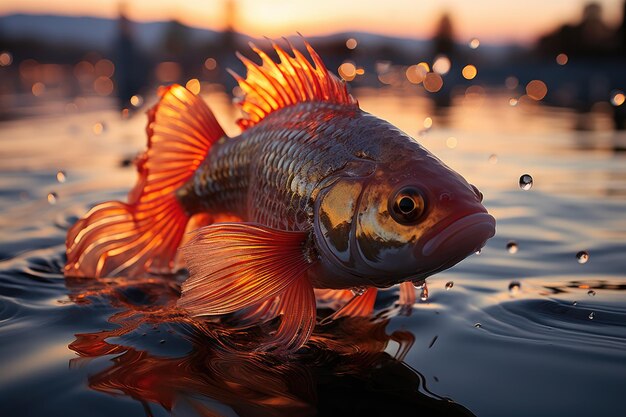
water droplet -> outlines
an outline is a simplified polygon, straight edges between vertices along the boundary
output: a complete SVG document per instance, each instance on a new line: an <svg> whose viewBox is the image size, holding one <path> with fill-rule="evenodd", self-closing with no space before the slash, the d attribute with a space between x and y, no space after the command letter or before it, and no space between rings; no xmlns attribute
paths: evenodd
<svg viewBox="0 0 626 417"><path fill-rule="evenodd" d="M586 251L579 251L576 255L577 260L579 264L584 264L588 262L589 258L589 253Z"/></svg>
<svg viewBox="0 0 626 417"><path fill-rule="evenodd" d="M160 344L164 344L166 341L163 339L159 341Z"/></svg>
<svg viewBox="0 0 626 417"><path fill-rule="evenodd" d="M421 290L420 296L420 300L424 302L428 300L429 294L428 288L426 283L424 283Z"/></svg>
<svg viewBox="0 0 626 417"><path fill-rule="evenodd" d="M480 328L482 327L481 323L475 323L474 326L476 328Z"/></svg>
<svg viewBox="0 0 626 417"><path fill-rule="evenodd" d="M482 249L478 249L475 253L477 255L481 255L482 251Z"/></svg>
<svg viewBox="0 0 626 417"><path fill-rule="evenodd" d="M66 181L66 175L64 171L58 171L56 175L56 178L59 183L65 183Z"/></svg>
<svg viewBox="0 0 626 417"><path fill-rule="evenodd" d="M597 293L593 290L590 290L587 292L588 296L595 296L596 294Z"/></svg>
<svg viewBox="0 0 626 417"><path fill-rule="evenodd" d="M58 197L58 196L55 192L51 192L47 194L47 199L49 203L50 204L56 204Z"/></svg>
<svg viewBox="0 0 626 417"><path fill-rule="evenodd" d="M425 284L425 281L423 279L419 279L419 280L412 281L413 284L416 289L422 289Z"/></svg>
<svg viewBox="0 0 626 417"><path fill-rule="evenodd" d="M351 287L351 292L356 296L360 296L364 294L366 290L366 288L364 287L353 287L352 289Z"/></svg>
<svg viewBox="0 0 626 417"><path fill-rule="evenodd" d="M523 174L520 178L519 181L519 185L521 189L526 191L531 189L533 185L533 179L531 175L527 174Z"/></svg>
<svg viewBox="0 0 626 417"><path fill-rule="evenodd" d="M449 290L454 286L454 282L452 281L448 281L445 285L445 289L448 291Z"/></svg>
<svg viewBox="0 0 626 417"><path fill-rule="evenodd" d="M591 312L588 317L589 317L590 320L593 320L595 316L594 312Z"/></svg>
<svg viewBox="0 0 626 417"><path fill-rule="evenodd" d="M519 249L517 243L514 241L509 241L506 246L508 252L512 254L513 254L517 253Z"/></svg>
<svg viewBox="0 0 626 417"><path fill-rule="evenodd" d="M575 300L573 303L574 306L577 306L578 304L577 300L576 302Z"/></svg>
<svg viewBox="0 0 626 417"><path fill-rule="evenodd" d="M508 288L510 293L514 294L520 291L521 287L521 286L520 282L516 281L513 281L510 283Z"/></svg>
<svg viewBox="0 0 626 417"><path fill-rule="evenodd" d="M496 164L498 161L498 156L495 154L491 154L488 158L488 162L491 164Z"/></svg>

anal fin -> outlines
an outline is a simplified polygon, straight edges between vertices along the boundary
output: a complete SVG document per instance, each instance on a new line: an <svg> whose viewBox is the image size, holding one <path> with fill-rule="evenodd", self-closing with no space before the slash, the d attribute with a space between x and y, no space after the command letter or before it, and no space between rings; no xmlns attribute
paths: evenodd
<svg viewBox="0 0 626 417"><path fill-rule="evenodd" d="M372 315L378 290L373 287L369 287L363 294L354 296L348 303L331 315L325 318L322 322L327 322L338 319L342 317L366 317Z"/></svg>

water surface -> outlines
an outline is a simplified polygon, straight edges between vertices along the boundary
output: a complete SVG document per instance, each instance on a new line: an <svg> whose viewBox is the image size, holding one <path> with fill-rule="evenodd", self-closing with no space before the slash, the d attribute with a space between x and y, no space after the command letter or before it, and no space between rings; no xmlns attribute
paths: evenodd
<svg viewBox="0 0 626 417"><path fill-rule="evenodd" d="M126 280L65 280L60 272L64 263L64 239L68 226L98 201L124 198L136 175L128 163L145 144L143 114L124 120L113 110L92 111L4 122L0 127L0 352L0 409L3 415L222 415L226 416L395 414L509 416L623 415L626 374L626 135L607 130L608 118L601 112L589 116L527 104L511 107L506 95L471 96L456 100L452 108L432 109L427 101L387 91L356 91L362 107L407 131L483 191L486 206L498 221L497 234L480 253L428 280L429 299L417 301L410 315L394 306L397 292L394 288L378 297L378 320L346 320L317 329L311 344L288 361L261 355L243 355L233 350L228 328L211 322L199 329L173 309L183 275ZM236 133L233 122L237 115L224 94L214 92L206 98L229 133ZM526 192L518 186L522 174L531 174L534 184ZM594 131L579 130L581 116L593 122ZM576 256L582 250L589 254L588 262L580 264ZM424 118L432 117L432 129L424 129ZM508 243L515 242L517 252L508 252ZM65 182L56 179L59 169L64 172ZM241 340L260 336L252 331Z"/></svg>

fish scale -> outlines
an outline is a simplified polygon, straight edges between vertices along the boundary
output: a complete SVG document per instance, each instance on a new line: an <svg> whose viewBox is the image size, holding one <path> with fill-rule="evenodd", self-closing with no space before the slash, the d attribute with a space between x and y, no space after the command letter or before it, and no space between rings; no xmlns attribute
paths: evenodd
<svg viewBox="0 0 626 417"><path fill-rule="evenodd" d="M345 166L347 161L355 159L351 137L335 133L345 131L348 125L355 123L356 112L330 104L316 103L301 103L278 111L268 116L263 123L246 130L238 137L216 143L207 157L190 181L184 185L178 194L183 206L191 214L202 212L236 215L246 221L250 221L285 230L301 230L310 227L313 213L306 208L314 204L314 198L324 180ZM332 123L325 122L332 116Z"/></svg>

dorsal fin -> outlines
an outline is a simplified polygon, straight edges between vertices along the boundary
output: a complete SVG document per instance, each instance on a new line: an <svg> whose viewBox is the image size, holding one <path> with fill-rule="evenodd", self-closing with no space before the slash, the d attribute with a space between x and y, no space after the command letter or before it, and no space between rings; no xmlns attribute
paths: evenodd
<svg viewBox="0 0 626 417"><path fill-rule="evenodd" d="M261 58L262 62L260 66L238 53L237 55L247 69L247 75L245 79L229 69L230 74L237 80L246 97L239 103L247 116L238 121L239 126L244 130L256 124L273 111L301 102L314 101L324 101L338 104L357 105L357 101L348 93L346 84L328 71L321 59L308 42L304 41L307 50L312 59L312 63L304 55L287 41L293 55L289 55L286 51L273 41L272 45L281 62L275 62L263 51L250 42L251 49Z"/></svg>

